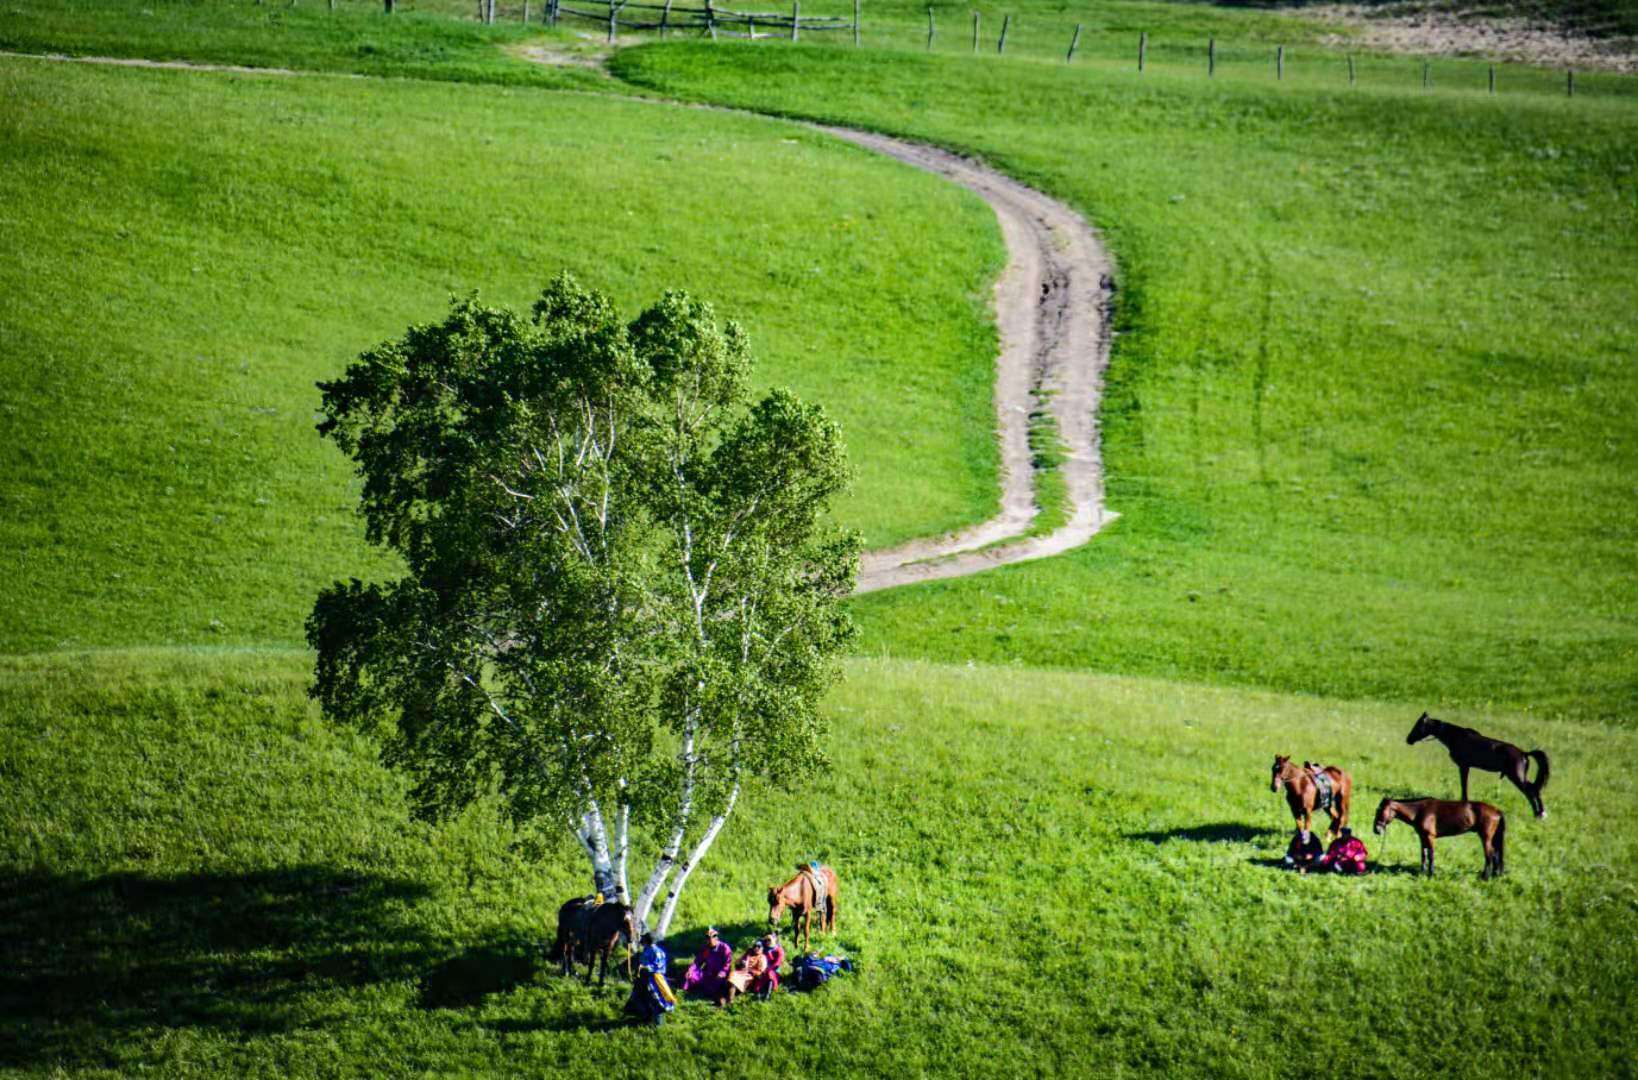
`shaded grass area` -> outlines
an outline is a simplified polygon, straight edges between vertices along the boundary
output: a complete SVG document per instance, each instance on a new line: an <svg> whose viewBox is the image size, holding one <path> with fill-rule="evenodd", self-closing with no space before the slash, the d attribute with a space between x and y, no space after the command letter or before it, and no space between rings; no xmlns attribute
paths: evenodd
<svg viewBox="0 0 1638 1080"><path fill-rule="evenodd" d="M1638 278L1638 126L1631 106L1613 101L1516 101L1267 87L1225 79L1208 88L1182 77L1104 75L1023 63L979 65L940 58L678 45L620 53L616 73L663 92L862 125L972 151L1082 209L1104 232L1120 267L1117 338L1102 416L1110 505L1124 520L1085 549L1057 559L860 599L867 652L1095 668L1472 707L1493 702L1558 714L1631 719L1638 704L1635 562L1638 452L1628 420L1638 401L1631 357Z"/></svg>
<svg viewBox="0 0 1638 1080"><path fill-rule="evenodd" d="M227 651L79 653L0 661L0 756L9 795L0 805L0 922L11 945L0 985L0 1065L28 1073L127 1074L141 1070L299 1076L374 1069L450 1074L559 1070L709 1075L759 1062L842 1075L1051 1071L1231 1076L1306 1075L1313 1060L1344 1060L1358 1076L1599 1075L1632 1054L1630 1016L1638 955L1632 830L1608 827L1636 810L1630 730L1499 715L1449 714L1553 754L1548 823L1534 823L1514 789L1475 775L1474 794L1508 814L1508 876L1485 884L1472 837L1441 840L1439 879L1420 880L1410 831L1367 837L1378 871L1367 879L1300 878L1272 868L1285 842L1286 809L1266 785L1274 751L1338 761L1354 773L1362 821L1384 791L1454 794L1456 773L1438 749L1403 745L1414 710L1136 679L861 661L829 703L835 770L799 791L754 789L684 896L673 953L691 951L708 921L737 941L761 928L764 883L810 855L838 866L844 907L838 940L862 971L815 994L722 1012L689 1003L657 1034L616 1027L620 991L587 989L549 973L538 947L555 904L582 888L582 863L556 837L515 834L481 811L440 827L407 820L402 782L376 767L367 743L321 724L304 695L307 655ZM1292 1017L1301 1017L1303 1054L1291 1054Z"/></svg>
<svg viewBox="0 0 1638 1080"><path fill-rule="evenodd" d="M761 363L756 377L823 403L842 424L859 481L838 512L877 544L942 530L993 512L996 462L990 394L995 350L988 291L1003 254L993 217L976 197L934 178L793 125L692 110L504 88L117 70L16 59L0 63L0 218L9 257L0 262L0 422L0 567L8 611L0 645L11 650L140 642L296 642L318 586L340 576L384 569L364 554L346 462L314 434L317 379L334 377L361 350L443 312L448 297L481 287L487 299L525 308L549 277L565 266L633 313L669 287L686 287L745 323Z"/></svg>

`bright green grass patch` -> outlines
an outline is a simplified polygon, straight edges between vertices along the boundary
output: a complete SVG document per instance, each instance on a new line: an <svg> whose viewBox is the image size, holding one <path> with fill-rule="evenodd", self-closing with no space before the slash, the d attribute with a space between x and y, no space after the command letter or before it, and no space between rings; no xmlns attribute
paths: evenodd
<svg viewBox="0 0 1638 1080"><path fill-rule="evenodd" d="M559 44L571 36L509 18L486 27L471 17L477 6L440 0L401 3L395 15L385 16L382 4L345 0L332 12L324 1L252 0L8 0L0 9L0 49L230 64L470 82L614 89L596 68L577 65L546 66L526 60L519 51L530 45Z"/></svg>
<svg viewBox="0 0 1638 1080"><path fill-rule="evenodd" d="M1002 258L994 216L963 189L799 127L741 116L531 91L415 83L137 72L14 59L0 64L0 221L9 257L0 263L0 575L7 581L0 647L16 651L60 646L179 642L296 642L317 587L341 575L383 569L364 556L346 462L313 433L317 379L336 376L360 350L444 311L448 296L482 286L486 298L522 307L564 266L634 313L669 287L686 287L745 323L761 363L756 377L823 403L842 424L859 481L839 513L877 544L942 530L992 513L996 495L989 284Z"/></svg>
<svg viewBox="0 0 1638 1080"><path fill-rule="evenodd" d="M1127 75L886 55L674 45L620 53L617 73L664 92L861 124L972 150L1083 209L1104 232L1120 268L1117 341L1102 415L1110 505L1126 516L1110 533L1068 557L861 600L867 650L939 658L973 657L1259 684L1333 694L1476 705L1491 701L1558 714L1631 718L1638 703L1637 442L1631 437L1638 385L1631 362L1638 321L1638 111L1621 102L1333 92Z"/></svg>
<svg viewBox="0 0 1638 1080"><path fill-rule="evenodd" d="M340 1072L720 1075L728 1070L833 1075L1155 1074L1227 1077L1306 1075L1312 1061L1345 1061L1356 1076L1597 1075L1630 1056L1638 954L1634 833L1617 825L1638 811L1632 731L1494 715L1452 715L1553 754L1548 822L1532 822L1521 797L1494 777L1474 777L1474 793L1506 811L1508 876L1485 884L1473 837L1442 840L1437 880L1414 877L1416 842L1405 827L1368 841L1379 871L1367 879L1300 878L1275 868L1289 818L1266 778L1274 751L1341 762L1360 785L1355 821L1366 822L1383 790L1453 793L1457 775L1438 747L1403 745L1414 709L1080 675L860 661L830 703L835 770L796 792L753 790L684 897L673 950L689 951L709 920L738 940L762 928L764 886L809 855L835 863L843 885L839 941L863 969L812 997L788 995L726 1014L690 1003L659 1033L614 1028L621 992L588 990L546 972L538 947L555 904L584 886L581 861L554 843L534 862L527 843L479 812L442 828L407 821L401 782L377 768L365 742L322 725L303 693L310 658L290 653L149 651L0 660L0 879L0 920L10 946L0 985L0 1064L27 1072L330 1075Z"/></svg>

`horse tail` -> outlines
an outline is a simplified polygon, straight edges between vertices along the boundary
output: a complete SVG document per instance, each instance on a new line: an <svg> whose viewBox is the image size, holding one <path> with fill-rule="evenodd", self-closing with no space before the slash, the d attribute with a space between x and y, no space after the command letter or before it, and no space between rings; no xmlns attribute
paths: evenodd
<svg viewBox="0 0 1638 1080"><path fill-rule="evenodd" d="M1505 860L1504 853L1506 826L1506 814L1498 812L1498 821L1494 839L1495 857L1495 871L1498 875L1503 872Z"/></svg>
<svg viewBox="0 0 1638 1080"><path fill-rule="evenodd" d="M1549 778L1549 762L1547 754L1542 749L1530 750L1527 756L1533 758L1537 764L1537 775L1532 787L1538 793L1544 788Z"/></svg>

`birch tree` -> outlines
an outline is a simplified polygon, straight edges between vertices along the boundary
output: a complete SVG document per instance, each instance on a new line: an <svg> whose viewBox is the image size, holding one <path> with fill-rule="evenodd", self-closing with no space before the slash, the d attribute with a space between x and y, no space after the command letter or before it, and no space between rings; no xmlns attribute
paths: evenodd
<svg viewBox="0 0 1638 1080"><path fill-rule="evenodd" d="M447 318L366 352L339 381L325 383L322 432L356 461L366 538L401 555L406 573L386 584L341 581L320 593L307 632L318 657L314 693L328 716L375 733L385 761L410 773L417 812L436 819L495 791L514 820L560 822L588 862L594 889L633 905L638 919L664 937L684 887L759 774L798 777L822 764L822 722L816 708L853 630L838 601L852 590L858 540L825 523L825 509L848 477L839 434L819 409L778 390L746 406L749 353L743 332L688 296L671 292L627 326L608 301L563 275L544 291L529 321L470 299L456 302ZM633 894L627 871L638 849L653 853L652 868Z"/></svg>

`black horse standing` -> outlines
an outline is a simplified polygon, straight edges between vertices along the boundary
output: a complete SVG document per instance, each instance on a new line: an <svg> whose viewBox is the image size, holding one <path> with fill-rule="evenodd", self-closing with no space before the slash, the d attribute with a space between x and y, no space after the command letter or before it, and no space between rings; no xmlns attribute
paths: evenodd
<svg viewBox="0 0 1638 1080"><path fill-rule="evenodd" d="M1498 773L1515 784L1524 795L1538 819L1547 816L1540 793L1549 779L1549 762L1546 753L1538 748L1527 752L1512 744L1485 736L1475 730L1440 721L1423 712L1407 737L1407 743L1412 744L1431 736L1445 746L1460 772L1462 801L1468 801L1468 776L1471 768ZM1537 779L1532 783L1528 778L1528 761L1531 757L1537 761Z"/></svg>
<svg viewBox="0 0 1638 1080"><path fill-rule="evenodd" d="M586 983L590 983L592 971L600 957L599 985L606 981L609 958L618 942L623 938L627 942L626 975L631 976L631 943L636 940L636 931L630 906L616 902L595 903L595 897L575 897L561 906L558 915L557 936L550 958L559 962L564 976L571 974L577 958L583 956L587 962Z"/></svg>

